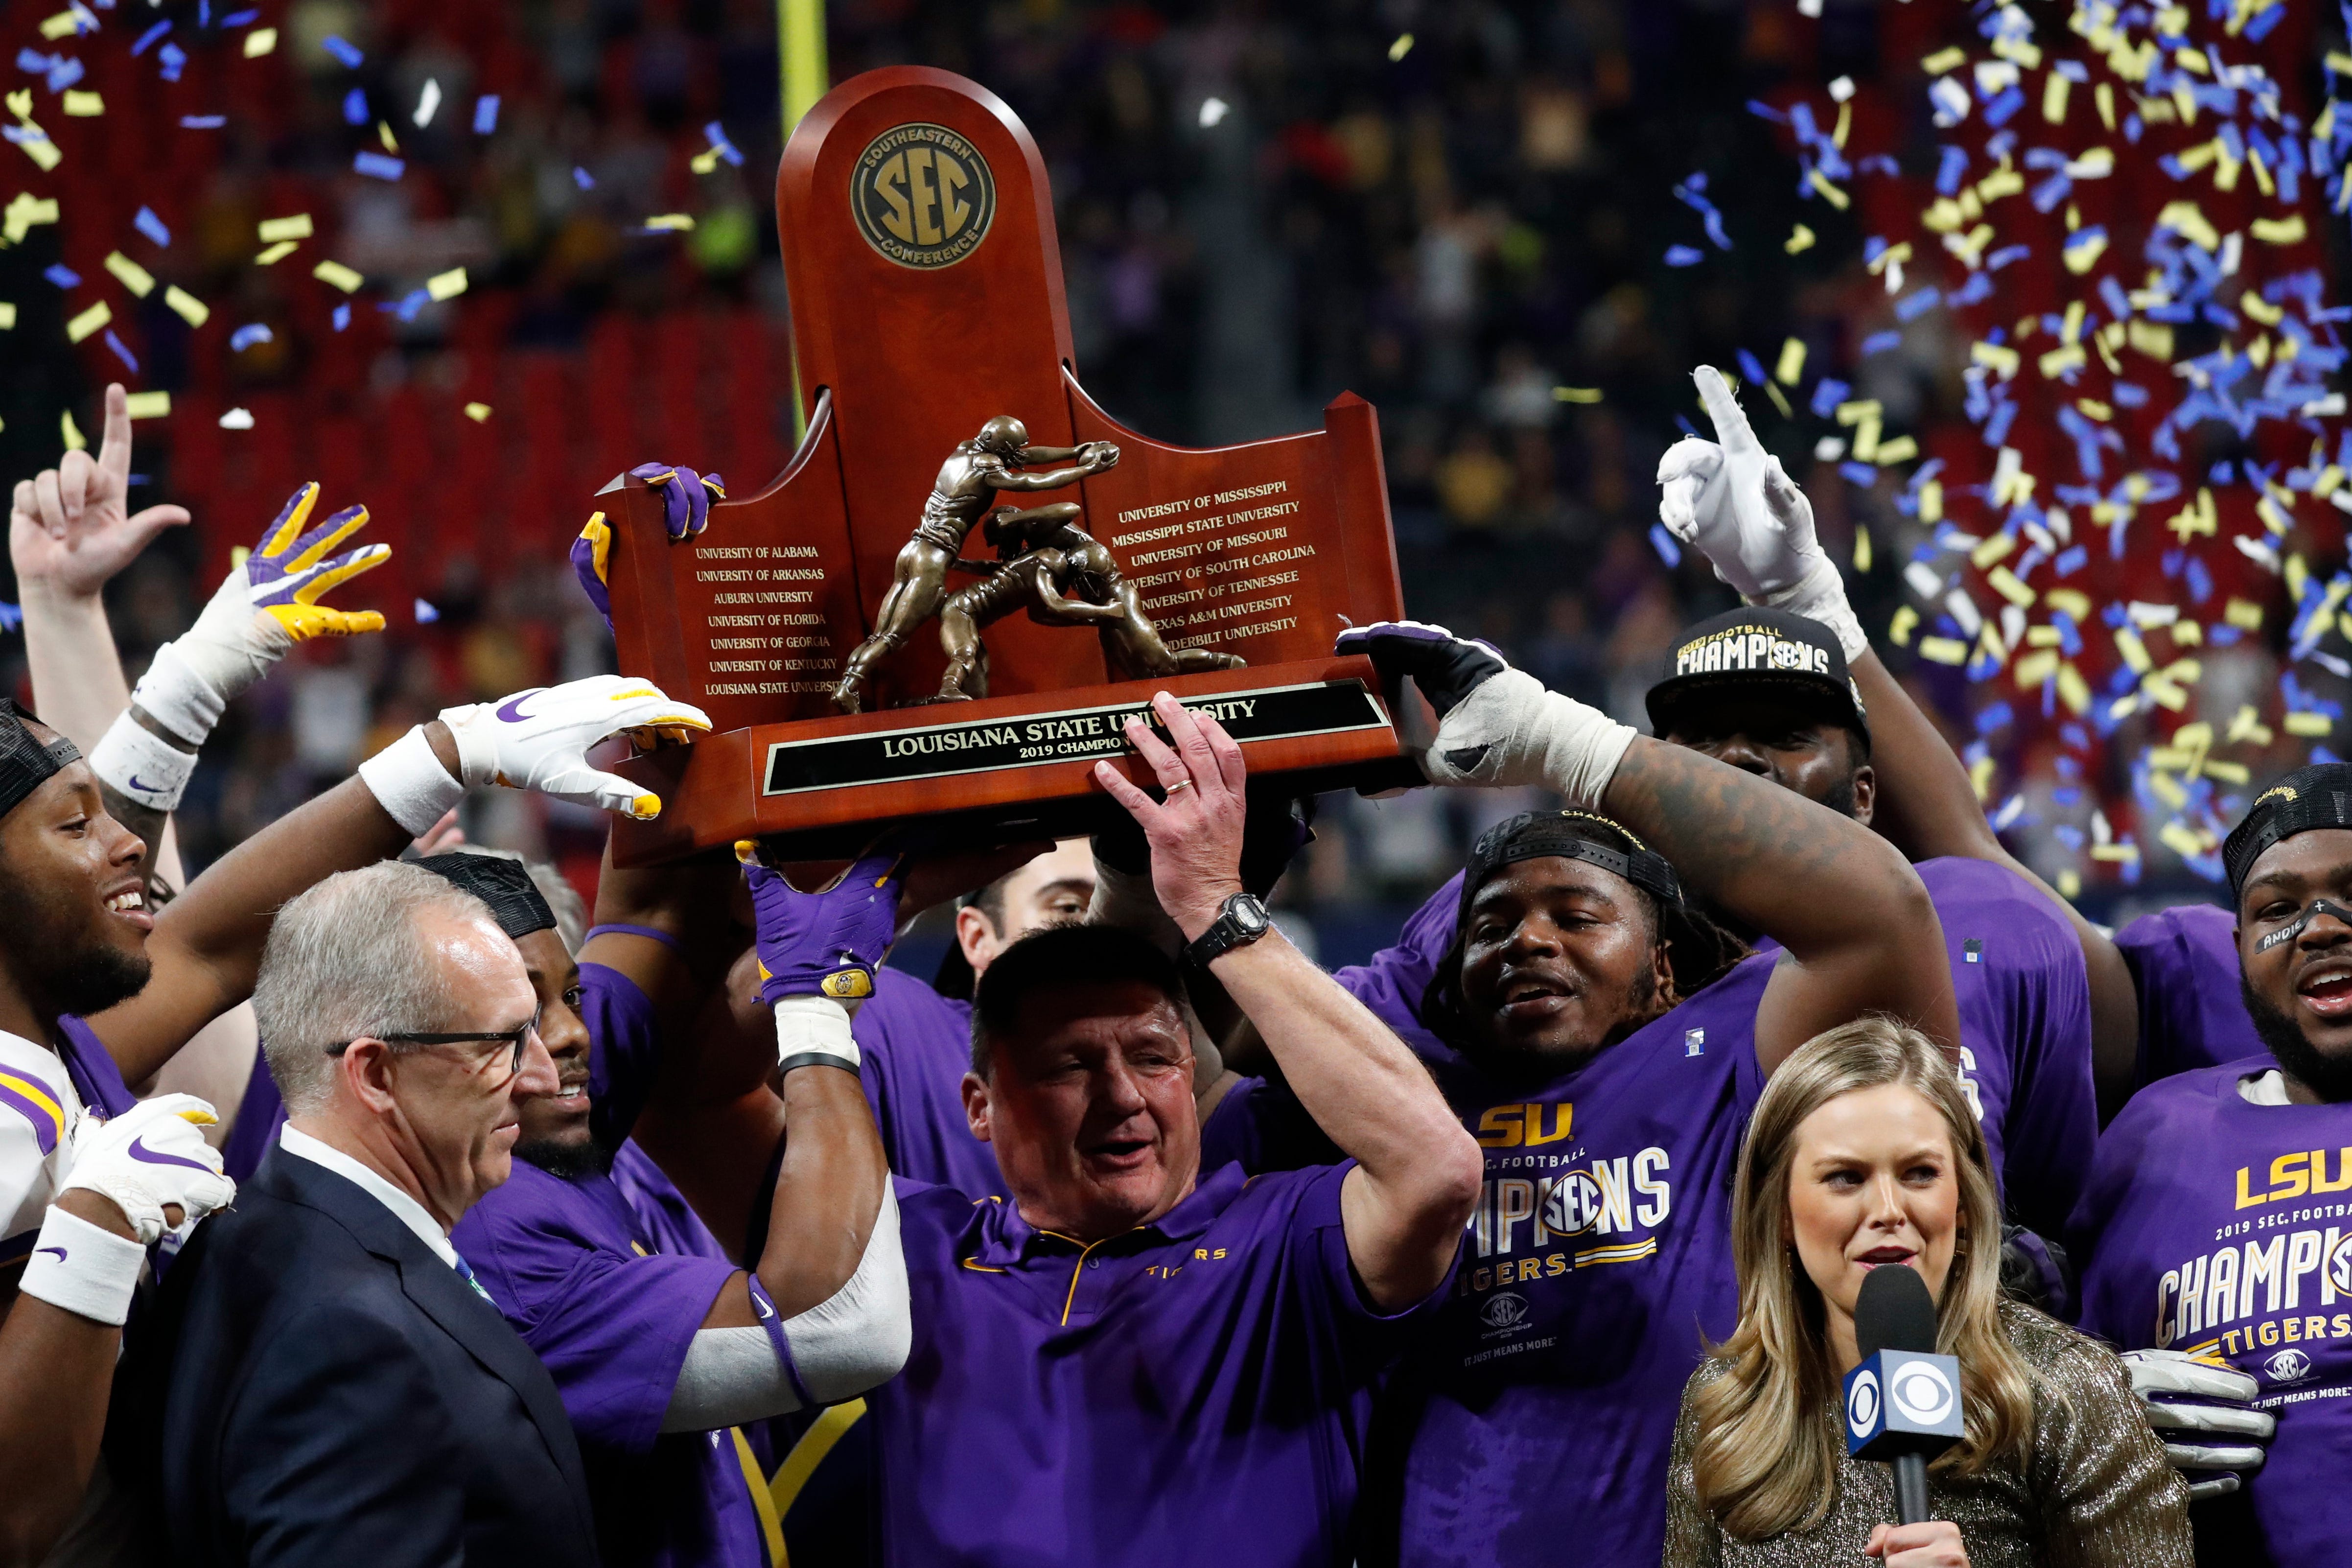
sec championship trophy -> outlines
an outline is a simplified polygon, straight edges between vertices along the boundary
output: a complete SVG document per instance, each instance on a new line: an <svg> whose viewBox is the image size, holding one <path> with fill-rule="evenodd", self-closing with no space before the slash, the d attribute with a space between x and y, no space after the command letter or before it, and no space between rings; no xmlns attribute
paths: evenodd
<svg viewBox="0 0 2352 1568"><path fill-rule="evenodd" d="M1214 450L1177 448L1120 427L1090 400L1076 374L1045 169L1032 138L1003 102L977 84L937 69L899 66L857 76L806 114L783 153L776 199L807 434L782 475L762 490L713 506L707 531L672 542L656 497L635 479L616 480L601 500L614 529L608 582L621 667L705 708L718 731L696 746L624 763L670 803L657 822L620 827L614 850L632 864L757 835L802 859L848 854L892 822L922 817L976 842L1084 832L1108 803L1088 769L1108 757L1149 786L1119 729L1160 688L1216 715L1244 750L1255 789L1310 790L1412 780L1370 661L1330 654L1339 629L1402 613L1376 423L1371 406L1345 393L1328 407L1324 430Z"/></svg>

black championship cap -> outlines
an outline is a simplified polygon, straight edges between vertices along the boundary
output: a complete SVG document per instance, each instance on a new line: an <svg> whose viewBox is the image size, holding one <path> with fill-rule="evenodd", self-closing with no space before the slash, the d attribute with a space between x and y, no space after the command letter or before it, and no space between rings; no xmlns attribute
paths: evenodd
<svg viewBox="0 0 2352 1568"><path fill-rule="evenodd" d="M2228 836L2221 852L2233 901L2238 898L2250 870L2262 854L2274 844L2303 832L2322 828L2352 828L2352 763L2313 764L2288 773L2258 795L2243 819Z"/></svg>
<svg viewBox="0 0 2352 1568"><path fill-rule="evenodd" d="M502 857L459 851L421 858L413 863L486 903L496 922L510 939L518 940L535 931L556 928L557 920L521 861Z"/></svg>
<svg viewBox="0 0 2352 1568"><path fill-rule="evenodd" d="M1680 715L1702 702L1737 702L1744 695L1777 687L1821 707L1828 717L1869 736L1862 699L1836 637L1824 624L1786 610L1747 606L1712 618L1687 629L1674 646L1674 673L1649 689L1645 702L1654 734L1663 737L1675 731Z"/></svg>
<svg viewBox="0 0 2352 1568"><path fill-rule="evenodd" d="M82 756L73 742L60 735L45 744L34 736L25 721L35 718L8 699L0 697L0 816L8 813L53 775Z"/></svg>
<svg viewBox="0 0 2352 1568"><path fill-rule="evenodd" d="M1472 900L1486 880L1509 865L1534 858L1560 858L1592 864L1619 876L1669 907L1682 904L1680 883L1670 863L1621 825L1602 816L1571 809L1519 815L1496 825L1479 837L1466 864L1459 912L1465 925ZM1596 832L1622 840L1629 847L1622 850L1594 837Z"/></svg>

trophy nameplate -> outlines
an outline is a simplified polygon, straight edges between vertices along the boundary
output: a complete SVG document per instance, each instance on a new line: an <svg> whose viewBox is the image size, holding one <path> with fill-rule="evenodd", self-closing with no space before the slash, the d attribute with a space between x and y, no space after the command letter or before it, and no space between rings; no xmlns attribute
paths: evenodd
<svg viewBox="0 0 2352 1568"><path fill-rule="evenodd" d="M850 854L890 823L920 817L1002 840L1084 832L1113 806L1089 773L1101 758L1152 785L1118 727L1161 689L1217 715L1244 749L1255 790L1383 786L1413 779L1370 661L1330 653L1339 630L1402 613L1376 422L1371 406L1346 393L1326 408L1323 430L1219 449L1178 448L1121 427L1091 401L1076 378L1046 173L1034 141L1001 100L967 79L929 68L890 67L844 82L810 110L785 146L776 203L807 433L779 479L711 507L704 533L669 541L656 492L624 478L598 498L614 532L608 580L620 667L709 711L715 733L619 764L664 797L657 821L615 825L615 858L633 865L754 836L801 859Z"/></svg>

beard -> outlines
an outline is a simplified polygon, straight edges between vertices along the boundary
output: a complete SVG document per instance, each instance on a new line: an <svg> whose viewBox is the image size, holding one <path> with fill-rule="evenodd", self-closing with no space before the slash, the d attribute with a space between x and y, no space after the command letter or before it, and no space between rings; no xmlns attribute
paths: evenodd
<svg viewBox="0 0 2352 1568"><path fill-rule="evenodd" d="M591 1135L573 1141L542 1140L518 1143L512 1155L565 1182L575 1182L588 1176L609 1174L614 1154Z"/></svg>
<svg viewBox="0 0 2352 1568"><path fill-rule="evenodd" d="M42 899L14 877L0 874L0 932L7 933L16 951L15 967L29 1000L58 1012L83 1016L100 1013L139 994L148 983L152 966L144 952L126 952L95 937L69 948L55 940L70 924L70 915L58 907L66 899Z"/></svg>
<svg viewBox="0 0 2352 1568"><path fill-rule="evenodd" d="M2352 1101L2352 1053L2343 1057L2329 1056L2312 1045L2295 1020L2257 992L2241 976L2242 999L2259 1036L2287 1075L2304 1084L2328 1104Z"/></svg>
<svg viewBox="0 0 2352 1568"><path fill-rule="evenodd" d="M1842 816L1853 818L1855 811L1856 795L1851 774L1832 786L1818 804Z"/></svg>

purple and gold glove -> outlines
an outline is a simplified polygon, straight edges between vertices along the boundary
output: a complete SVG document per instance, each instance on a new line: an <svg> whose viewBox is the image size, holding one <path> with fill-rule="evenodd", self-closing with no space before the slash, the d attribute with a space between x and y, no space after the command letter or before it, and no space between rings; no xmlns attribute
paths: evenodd
<svg viewBox="0 0 2352 1568"><path fill-rule="evenodd" d="M751 895L763 998L776 1014L780 1071L804 1065L832 1065L856 1070L860 1057L850 1033L847 1004L874 994L874 976L896 935L905 857L897 853L869 855L854 863L830 888L808 894L793 888L783 876L759 861L755 843L746 840L736 846Z"/></svg>
<svg viewBox="0 0 2352 1568"><path fill-rule="evenodd" d="M628 473L660 493L664 503L666 531L673 542L698 536L707 526L709 502L726 499L723 479L716 473L701 474L679 466L651 462L634 467ZM570 561L587 597L610 627L609 570L612 532L604 511L595 511L570 549Z"/></svg>

